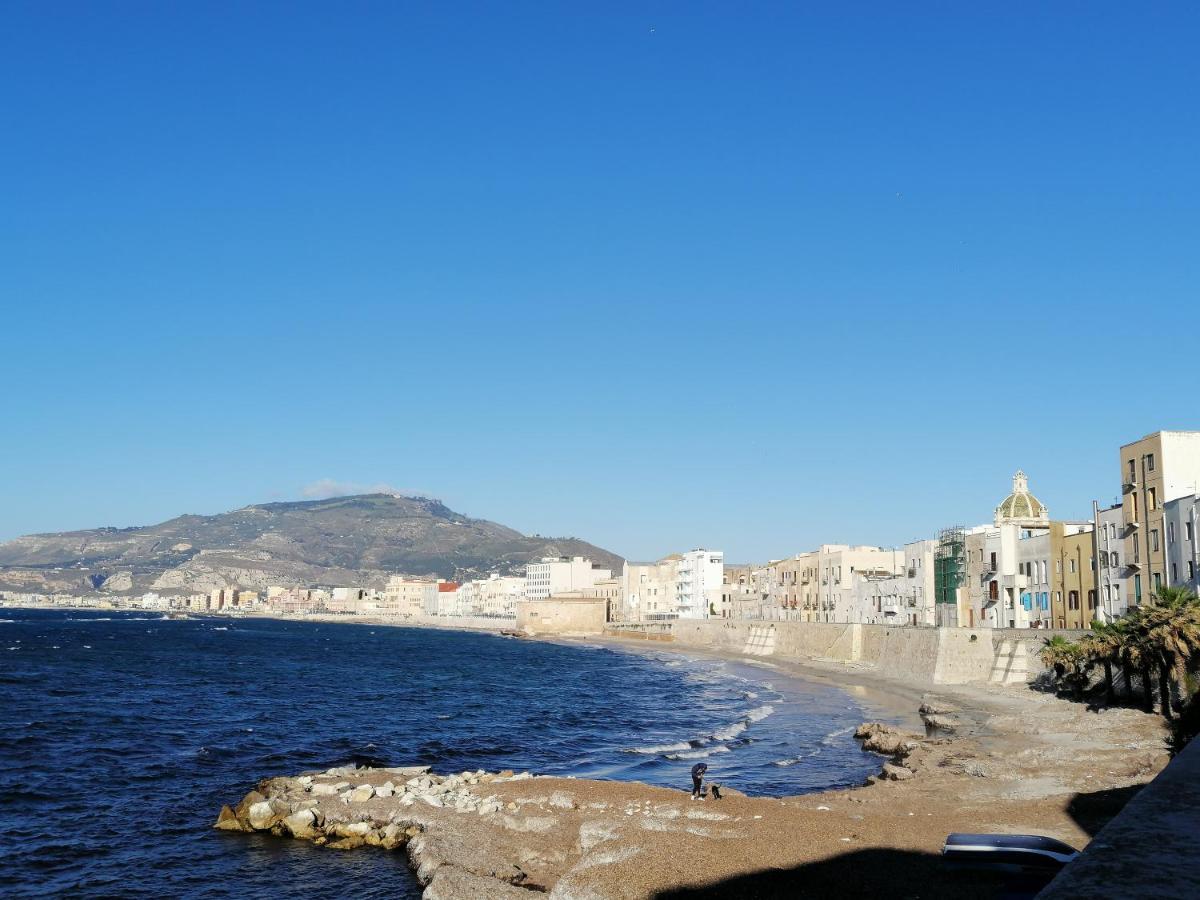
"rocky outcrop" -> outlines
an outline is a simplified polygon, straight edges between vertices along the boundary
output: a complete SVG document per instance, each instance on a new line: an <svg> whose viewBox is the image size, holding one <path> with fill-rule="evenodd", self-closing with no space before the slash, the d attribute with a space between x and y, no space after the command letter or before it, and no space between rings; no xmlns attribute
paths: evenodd
<svg viewBox="0 0 1200 900"><path fill-rule="evenodd" d="M223 807L214 826L218 829L299 839L342 852L365 847L405 851L428 900L522 896L554 889L555 897L590 896L587 885L622 861L641 852L643 843L675 836L683 840L748 837L747 824L763 819L763 815L736 816L732 804L752 801L733 790L720 803L692 804L686 792L609 783L604 796L635 797L621 801L592 799L593 783L536 777L528 773L471 771L442 776L421 767L355 769L350 767L265 780L234 806Z"/></svg>

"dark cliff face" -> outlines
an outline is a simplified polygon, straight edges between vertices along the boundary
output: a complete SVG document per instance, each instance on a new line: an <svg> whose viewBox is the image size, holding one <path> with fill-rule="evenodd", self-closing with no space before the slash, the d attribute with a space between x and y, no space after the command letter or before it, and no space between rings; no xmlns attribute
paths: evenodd
<svg viewBox="0 0 1200 900"><path fill-rule="evenodd" d="M371 494L321 500L262 504L212 516L185 515L153 526L120 529L110 528L26 536L0 545L0 588L33 591L89 591L99 587L123 592L182 587L195 581L187 575L209 570L226 572L225 580L259 583L268 576L273 583L377 583L393 572L461 580L494 571L509 573L544 555L582 555L619 572L621 557L580 540L531 537L499 524L463 516L434 499Z"/></svg>

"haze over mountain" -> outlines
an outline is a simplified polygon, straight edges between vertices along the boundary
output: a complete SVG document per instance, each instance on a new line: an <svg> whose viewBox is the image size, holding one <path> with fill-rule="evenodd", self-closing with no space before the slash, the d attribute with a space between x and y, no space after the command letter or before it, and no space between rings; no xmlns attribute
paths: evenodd
<svg viewBox="0 0 1200 900"><path fill-rule="evenodd" d="M132 593L155 590L165 593L187 593L229 586L263 590L269 585L381 586L391 573L462 580L491 572L512 573L541 556L580 555L619 570L622 557L578 539L529 536L494 522L469 518L430 498L366 494L322 500L260 504L212 516L184 515L156 525L128 528L105 528L25 536L0 544L0 589L34 592L81 592Z"/></svg>

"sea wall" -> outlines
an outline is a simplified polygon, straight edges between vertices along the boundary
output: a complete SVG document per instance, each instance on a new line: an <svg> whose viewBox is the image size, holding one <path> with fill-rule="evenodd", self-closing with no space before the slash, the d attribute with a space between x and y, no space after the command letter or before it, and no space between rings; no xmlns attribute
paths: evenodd
<svg viewBox="0 0 1200 900"><path fill-rule="evenodd" d="M678 620L670 627L670 639L681 645L751 656L826 660L872 666L883 674L940 684L993 683L1025 683L1036 678L1044 669L1037 655L1046 633L1035 630L998 630L982 628L932 628L860 624L710 620ZM635 635L665 640L663 625L625 625L608 629L607 633L626 637ZM1072 639L1082 632L1059 632ZM643 627L647 634L637 635Z"/></svg>

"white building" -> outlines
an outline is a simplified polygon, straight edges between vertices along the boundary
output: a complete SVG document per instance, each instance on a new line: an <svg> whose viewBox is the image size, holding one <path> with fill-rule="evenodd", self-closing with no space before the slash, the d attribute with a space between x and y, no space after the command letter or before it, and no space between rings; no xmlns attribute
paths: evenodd
<svg viewBox="0 0 1200 900"><path fill-rule="evenodd" d="M516 616L517 603L525 599L526 579L522 577L506 576L492 574L485 580L478 582L478 612L473 614L491 617L503 617L508 618Z"/></svg>
<svg viewBox="0 0 1200 900"><path fill-rule="evenodd" d="M716 606L721 600L721 591L724 575L724 559L722 551L712 551L700 548L681 554L677 564L676 585L676 605L679 619L705 619L716 614Z"/></svg>
<svg viewBox="0 0 1200 900"><path fill-rule="evenodd" d="M546 557L539 561L529 563L526 568L524 591L525 600L543 600L557 594L583 591L593 587L597 581L612 577L611 571L594 565L591 560L584 557Z"/></svg>
<svg viewBox="0 0 1200 900"><path fill-rule="evenodd" d="M422 615L431 602L436 603L437 583L431 580L410 578L403 576L392 576L388 581L383 593L383 603L386 614L407 617L413 617Z"/></svg>

